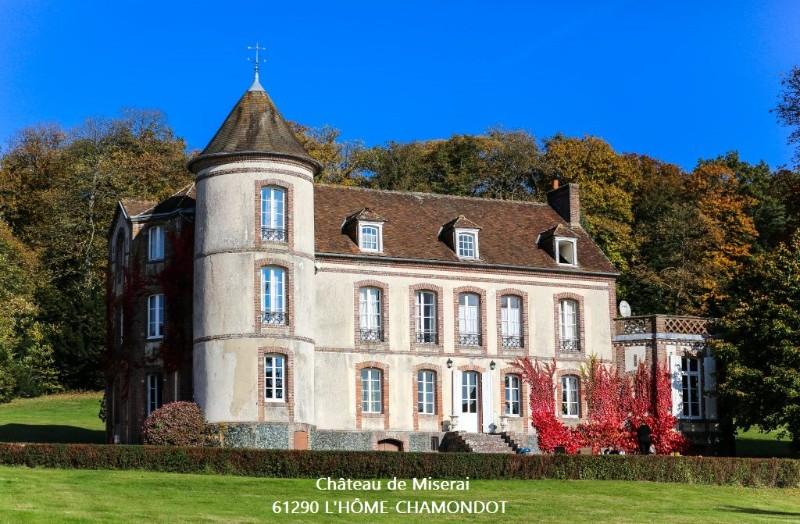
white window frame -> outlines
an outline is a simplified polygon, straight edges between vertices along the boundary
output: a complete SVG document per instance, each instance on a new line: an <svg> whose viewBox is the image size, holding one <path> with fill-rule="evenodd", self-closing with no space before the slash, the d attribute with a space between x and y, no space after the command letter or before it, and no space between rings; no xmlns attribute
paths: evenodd
<svg viewBox="0 0 800 524"><path fill-rule="evenodd" d="M580 332L579 303L576 299L566 298L559 301L559 319L560 341L574 341L577 345L577 351L581 351L580 344ZM570 319L567 312L566 304L572 304L572 314Z"/></svg>
<svg viewBox="0 0 800 524"><path fill-rule="evenodd" d="M146 396L146 414L148 416L154 411L160 408L163 404L163 376L159 373L148 373L145 378Z"/></svg>
<svg viewBox="0 0 800 524"><path fill-rule="evenodd" d="M479 258L479 229L474 229L456 228L454 234L454 244L456 249L456 253L459 258L471 260ZM473 254L467 254L462 251L462 247L461 240L462 236L468 237L466 236L472 237L473 241Z"/></svg>
<svg viewBox="0 0 800 524"><path fill-rule="evenodd" d="M517 337L522 338L522 298L517 295L509 294L501 296L501 335L505 337ZM516 307L512 307L512 302L516 302ZM517 313L512 315L513 311Z"/></svg>
<svg viewBox="0 0 800 524"><path fill-rule="evenodd" d="M436 414L436 383L437 377L435 371L428 369L418 370L417 377L417 409L419 414L430 415Z"/></svg>
<svg viewBox="0 0 800 524"><path fill-rule="evenodd" d="M263 320L264 313L280 313L285 314L287 309L286 304L286 269L279 266L265 266L261 268L261 304L262 322L269 323ZM273 322L279 324L286 324L285 320L284 322Z"/></svg>
<svg viewBox="0 0 800 524"><path fill-rule="evenodd" d="M416 310L415 314L416 320L416 335L428 333L432 335L432 341L420 342L417 337L417 343L426 344L436 344L438 341L438 322L437 299L437 293L430 290L418 290L416 293ZM425 323L429 321L430 329L426 330ZM432 297L430 303L427 303L426 296ZM429 308L430 315L426 315L426 308Z"/></svg>
<svg viewBox="0 0 800 524"><path fill-rule="evenodd" d="M679 418L687 420L691 420L702 419L702 400L703 398L701 358L690 355L684 355L680 357L681 366L680 370L681 386L680 390L681 406L681 410L679 414ZM690 361L696 362L696 370L692 371L690 368ZM691 381L692 377L696 379L695 387L691 388ZM692 404L696 405L697 412L695 414L692 409Z"/></svg>
<svg viewBox="0 0 800 524"><path fill-rule="evenodd" d="M554 237L554 247L555 259L558 264L564 266L578 266L577 246L577 242L575 238L561 237ZM560 245L562 242L566 242L572 245L573 262L562 262L560 255Z"/></svg>
<svg viewBox="0 0 800 524"><path fill-rule="evenodd" d="M361 368L360 375L362 395L360 400L362 408L362 413L377 414L383 413L383 399L382 395L383 373L381 369L377 368Z"/></svg>
<svg viewBox="0 0 800 524"><path fill-rule="evenodd" d="M284 232L283 238L285 239L286 223L286 189L279 186L263 186L260 191L261 203L261 216L260 221L263 239L263 228L279 230ZM275 198L280 194L280 199Z"/></svg>
<svg viewBox="0 0 800 524"><path fill-rule="evenodd" d="M359 221L358 224L358 231L359 247L361 251L379 253L383 252L382 228L383 226L382 222ZM375 247L368 247L365 242L365 237L364 230L368 228L374 228L376 231Z"/></svg>
<svg viewBox="0 0 800 524"><path fill-rule="evenodd" d="M561 416L564 418L580 418L580 384L579 377L575 375L563 375L561 378L562 393L561 404Z"/></svg>
<svg viewBox="0 0 800 524"><path fill-rule="evenodd" d="M165 300L163 294L156 294L148 296L147 311L147 340L159 340L164 337L165 315Z"/></svg>
<svg viewBox="0 0 800 524"><path fill-rule="evenodd" d="M263 393L265 402L278 403L286 403L286 357L281 354L264 354L264 389Z"/></svg>
<svg viewBox="0 0 800 524"><path fill-rule="evenodd" d="M148 262L157 262L165 260L164 239L164 229L163 225L153 225L147 228L148 236Z"/></svg>
<svg viewBox="0 0 800 524"><path fill-rule="evenodd" d="M517 417L521 416L521 381L519 375L511 374L506 374L504 378L504 416Z"/></svg>
<svg viewBox="0 0 800 524"><path fill-rule="evenodd" d="M378 338L382 340L383 336L382 329L382 289L374 286L367 286L359 288L359 330L373 330L378 332Z"/></svg>

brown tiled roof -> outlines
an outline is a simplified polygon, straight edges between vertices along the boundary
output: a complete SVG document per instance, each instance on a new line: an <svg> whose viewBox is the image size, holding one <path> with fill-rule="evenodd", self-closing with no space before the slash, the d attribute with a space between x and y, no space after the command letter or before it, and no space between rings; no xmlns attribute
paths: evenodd
<svg viewBox="0 0 800 524"><path fill-rule="evenodd" d="M201 154L189 162L189 169L200 160L231 155L274 155L294 158L318 166L317 161L311 158L296 137L266 92L259 85L246 91L231 111L217 132Z"/></svg>
<svg viewBox="0 0 800 524"><path fill-rule="evenodd" d="M327 254L362 255L371 258L389 257L424 261L455 262L461 261L449 246L439 239L441 228L461 214L482 225L479 240L480 261L472 263L570 271L616 273L615 269L601 251L581 228L571 229L553 209L542 203L460 197L420 193L385 191L337 186L315 185L315 230L316 252ZM383 229L383 254L363 254L349 235L342 231L344 219L365 208L369 208L387 219ZM579 266L575 269L560 267L548 252L536 245L540 233L560 225L574 234L577 240Z"/></svg>
<svg viewBox="0 0 800 524"><path fill-rule="evenodd" d="M465 217L464 215L460 215L453 220L452 220L445 225L445 229L449 228L452 229L458 228L473 229L482 229L479 225Z"/></svg>
<svg viewBox="0 0 800 524"><path fill-rule="evenodd" d="M379 214L368 208L363 208L349 217L347 218L350 220L364 220L369 221L382 222L386 219Z"/></svg>
<svg viewBox="0 0 800 524"><path fill-rule="evenodd" d="M195 184L191 183L169 197L159 202L146 200L122 199L120 203L129 217L132 217L145 214L159 214L182 210L194 209L196 196L195 188Z"/></svg>

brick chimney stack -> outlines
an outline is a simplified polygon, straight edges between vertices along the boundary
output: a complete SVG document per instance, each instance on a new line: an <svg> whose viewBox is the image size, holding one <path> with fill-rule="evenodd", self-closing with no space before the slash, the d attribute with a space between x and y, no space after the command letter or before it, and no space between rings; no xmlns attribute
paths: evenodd
<svg viewBox="0 0 800 524"><path fill-rule="evenodd" d="M558 179L553 182L553 189L547 193L547 200L549 205L572 227L580 227L580 211L579 188L578 184L570 183L559 186Z"/></svg>

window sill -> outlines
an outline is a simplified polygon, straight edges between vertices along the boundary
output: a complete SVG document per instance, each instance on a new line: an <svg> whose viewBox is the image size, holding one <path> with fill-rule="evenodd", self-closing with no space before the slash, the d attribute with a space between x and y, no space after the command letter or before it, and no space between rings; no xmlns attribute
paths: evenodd
<svg viewBox="0 0 800 524"><path fill-rule="evenodd" d="M384 414L383 413L365 412L362 411L362 417L371 418L379 418L384 416Z"/></svg>
<svg viewBox="0 0 800 524"><path fill-rule="evenodd" d="M163 334L162 336L158 336L152 337L148 336L146 339L147 342L158 342L163 341L164 337Z"/></svg>

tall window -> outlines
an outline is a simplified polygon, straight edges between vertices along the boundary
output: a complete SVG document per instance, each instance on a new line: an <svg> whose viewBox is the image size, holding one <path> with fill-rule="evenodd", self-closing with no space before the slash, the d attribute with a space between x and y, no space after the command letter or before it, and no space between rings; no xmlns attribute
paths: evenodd
<svg viewBox="0 0 800 524"><path fill-rule="evenodd" d="M164 333L164 294L156 294L148 297L148 339L158 339L163 337Z"/></svg>
<svg viewBox="0 0 800 524"><path fill-rule="evenodd" d="M359 246L362 251L378 252L382 251L382 225L371 223L361 223L359 226Z"/></svg>
<svg viewBox="0 0 800 524"><path fill-rule="evenodd" d="M502 346L505 348L518 348L522 347L522 305L520 297L512 295L506 295L501 297L501 324Z"/></svg>
<svg viewBox="0 0 800 524"><path fill-rule="evenodd" d="M477 248L477 234L473 232L457 232L457 253L460 258L477 258L478 249Z"/></svg>
<svg viewBox="0 0 800 524"><path fill-rule="evenodd" d="M378 342L383 340L381 311L381 289L373 287L362 287L359 291L359 311L360 337L362 341L373 342Z"/></svg>
<svg viewBox="0 0 800 524"><path fill-rule="evenodd" d="M264 397L267 402L285 402L285 358L281 355L264 355Z"/></svg>
<svg viewBox="0 0 800 524"><path fill-rule="evenodd" d="M162 406L162 387L163 379L161 374L157 373L146 374L146 412L148 416L154 411L158 409Z"/></svg>
<svg viewBox="0 0 800 524"><path fill-rule="evenodd" d="M701 381L700 380L700 364L698 358L683 356L681 360L682 409L681 416L687 418L700 418Z"/></svg>
<svg viewBox="0 0 800 524"><path fill-rule="evenodd" d="M115 243L114 256L115 276L117 285L122 284L124 278L125 266L125 254L124 256L125 242L122 231L120 231L117 236Z"/></svg>
<svg viewBox="0 0 800 524"><path fill-rule="evenodd" d="M504 411L505 415L516 416L520 416L520 379L518 375L505 375L504 390L505 396Z"/></svg>
<svg viewBox="0 0 800 524"><path fill-rule="evenodd" d="M560 301L560 349L563 351L580 351L580 347L578 334L579 332L578 305L577 301L570 299L564 299Z"/></svg>
<svg viewBox="0 0 800 524"><path fill-rule="evenodd" d="M361 400L363 413L382 413L382 370L375 368L365 368L361 370L361 376L362 396Z"/></svg>
<svg viewBox="0 0 800 524"><path fill-rule="evenodd" d="M418 291L416 294L416 339L417 343L437 343L437 322L436 299L436 293L429 291Z"/></svg>
<svg viewBox="0 0 800 524"><path fill-rule="evenodd" d="M579 380L577 376L573 375L566 375L561 378L562 392L562 416L567 417L579 417Z"/></svg>
<svg viewBox="0 0 800 524"><path fill-rule="evenodd" d="M421 414L435 414L436 373L431 370L422 370L417 373L418 395L418 412Z"/></svg>
<svg viewBox="0 0 800 524"><path fill-rule="evenodd" d="M265 324L282 325L287 323L285 288L285 270L279 267L269 266L261 269L262 295L262 301L261 305L262 315L262 322Z"/></svg>
<svg viewBox="0 0 800 524"><path fill-rule="evenodd" d="M459 297L459 345L478 346L481 344L480 335L481 330L480 323L480 296L474 293L462 293Z"/></svg>
<svg viewBox="0 0 800 524"><path fill-rule="evenodd" d="M157 225L159 226L152 226L148 228L148 261L160 261L164 259L164 231L163 226Z"/></svg>
<svg viewBox="0 0 800 524"><path fill-rule="evenodd" d="M285 242L286 238L285 213L285 197L286 193L284 189L276 187L263 187L261 190L261 236L262 240L270 241Z"/></svg>

